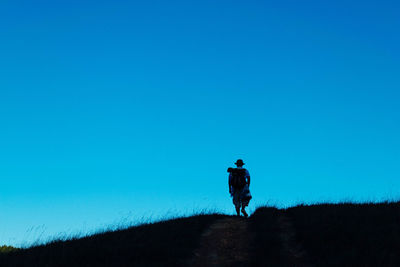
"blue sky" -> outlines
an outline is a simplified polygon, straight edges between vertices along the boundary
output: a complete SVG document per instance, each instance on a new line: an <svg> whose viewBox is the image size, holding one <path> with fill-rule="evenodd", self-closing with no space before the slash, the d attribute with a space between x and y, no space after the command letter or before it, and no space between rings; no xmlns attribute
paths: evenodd
<svg viewBox="0 0 400 267"><path fill-rule="evenodd" d="M134 222L191 213L204 208L233 213L234 209L227 191L227 168L242 157L251 174L253 200L249 210L266 203L284 206L305 202L350 200L361 201L399 198L400 193L400 107L400 34L399 3L394 1L213 1L19 1L1 1L0 10L0 244L22 245L56 236L89 232L128 220Z"/></svg>

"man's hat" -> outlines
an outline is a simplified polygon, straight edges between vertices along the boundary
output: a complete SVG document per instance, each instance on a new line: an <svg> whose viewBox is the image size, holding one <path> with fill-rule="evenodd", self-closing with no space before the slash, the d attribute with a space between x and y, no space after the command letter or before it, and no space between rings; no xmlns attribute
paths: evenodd
<svg viewBox="0 0 400 267"><path fill-rule="evenodd" d="M238 159L235 164L239 166L243 166L244 164L243 160L242 159Z"/></svg>

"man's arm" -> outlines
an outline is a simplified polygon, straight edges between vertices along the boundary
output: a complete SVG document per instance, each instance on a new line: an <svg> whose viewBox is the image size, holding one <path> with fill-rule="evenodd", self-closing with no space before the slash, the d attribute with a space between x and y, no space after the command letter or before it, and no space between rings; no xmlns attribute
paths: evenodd
<svg viewBox="0 0 400 267"><path fill-rule="evenodd" d="M249 170L246 170L246 174L247 182L248 186L250 186L250 175L248 171Z"/></svg>

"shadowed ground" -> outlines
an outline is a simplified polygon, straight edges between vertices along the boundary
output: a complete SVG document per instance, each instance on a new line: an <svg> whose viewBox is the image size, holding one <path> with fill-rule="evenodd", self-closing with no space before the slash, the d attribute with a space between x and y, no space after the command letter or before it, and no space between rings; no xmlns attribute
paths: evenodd
<svg viewBox="0 0 400 267"><path fill-rule="evenodd" d="M200 247L195 253L195 256L193 266L197 267L206 266L248 266L249 264L250 244L252 244L252 236L248 230L248 224L245 219L235 218L228 218L224 219L221 219L216 222L206 231L202 235Z"/></svg>
<svg viewBox="0 0 400 267"><path fill-rule="evenodd" d="M307 267L314 266L307 261L307 254L304 249L296 240L294 227L290 218L286 216L284 212L273 208L264 208L259 210L248 220L242 218L234 217L226 218L218 220L207 229L202 235L200 246L195 252L195 256L193 260L193 266L199 267L204 266L275 266L290 266Z"/></svg>
<svg viewBox="0 0 400 267"><path fill-rule="evenodd" d="M151 224L147 224L113 232L107 232L79 239L64 241L55 241L45 245L38 246L9 253L0 253L0 267L16 267L20 266L35 267L70 267L91 266L96 267L143 266L187 266L192 257L194 251L199 245L201 233L217 220L228 216L215 214L216 215L200 215L186 218L182 218Z"/></svg>
<svg viewBox="0 0 400 267"><path fill-rule="evenodd" d="M0 267L36 266L57 267L72 266L76 267L129 266L258 266L300 267L313 266L365 266L400 266L400 202L393 203L365 204L356 204L350 203L338 204L304 205L282 210L270 207L258 208L249 219L223 215L201 215L134 227L124 230L109 232L67 241L55 241L47 244L26 249L16 250L5 247L0 254Z"/></svg>

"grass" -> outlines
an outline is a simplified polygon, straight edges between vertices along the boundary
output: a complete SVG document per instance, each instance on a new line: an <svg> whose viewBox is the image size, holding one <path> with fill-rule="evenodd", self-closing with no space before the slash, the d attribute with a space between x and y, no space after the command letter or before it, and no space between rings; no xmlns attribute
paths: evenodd
<svg viewBox="0 0 400 267"><path fill-rule="evenodd" d="M301 205L285 209L277 209L269 207L259 207L250 219L252 229L256 234L253 251L253 266L292 266L284 252L279 236L283 230L279 227L278 216L284 216L290 220L293 226L295 234L295 243L306 250L305 261L315 266L400 266L400 202L384 202L380 203L349 203Z"/></svg>
<svg viewBox="0 0 400 267"><path fill-rule="evenodd" d="M302 205L287 209L286 212L293 222L296 232L298 242L300 242L308 253L311 261L317 266L400 266L400 202L370 203L360 204L348 203L334 204Z"/></svg>
<svg viewBox="0 0 400 267"><path fill-rule="evenodd" d="M68 266L147 266L186 266L186 263L191 259L193 251L196 249L202 232L217 219L225 217L224 215L214 214L200 215L184 218L180 218L132 227L124 230L119 230L101 233L78 239L74 239L62 241L55 241L42 245L16 251L6 254L0 254L0 266L55 266L59 267Z"/></svg>
<svg viewBox="0 0 400 267"><path fill-rule="evenodd" d="M299 205L295 207L280 209L272 207L259 207L248 220L248 232L252 237L250 266L298 266L290 257L287 243L283 245L282 237L288 227L282 227L282 217L290 222L293 242L305 251L303 262L310 263L314 266L400 266L400 202L387 202L383 203L350 203ZM89 236L49 242L49 243L24 249L16 249L4 246L0 248L0 266L55 266L59 267L68 266L170 266L188 266L195 250L198 248L202 233L212 224L218 220L230 216L219 214L200 214L191 216L135 226L128 228L102 232Z"/></svg>
<svg viewBox="0 0 400 267"><path fill-rule="evenodd" d="M0 254L3 253L5 254L6 253L17 251L18 249L11 246L10 246L2 245L4 246L0 246Z"/></svg>
<svg viewBox="0 0 400 267"><path fill-rule="evenodd" d="M264 207L262 208L258 208L252 215L249 220L249 229L254 235L254 241L251 249L252 253L251 258L251 262L252 266L282 266L286 261L282 252L283 251L279 234L279 227L277 219L282 210L272 207Z"/></svg>

